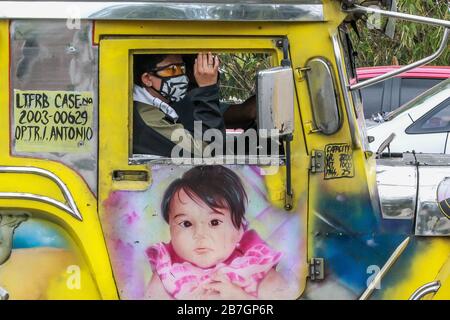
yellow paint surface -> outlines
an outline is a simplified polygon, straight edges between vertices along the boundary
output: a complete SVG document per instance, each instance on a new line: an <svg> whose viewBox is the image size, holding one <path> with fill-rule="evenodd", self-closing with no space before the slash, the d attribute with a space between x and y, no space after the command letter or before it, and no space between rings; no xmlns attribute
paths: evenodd
<svg viewBox="0 0 450 320"><path fill-rule="evenodd" d="M7 290L12 300L64 299L95 299L100 297L91 277L84 272L80 275L81 283L78 289L70 285L70 274L67 272L72 265L79 266L80 264L78 260L70 251L62 249L43 247L38 248L22 249L14 249L10 257L0 268L0 283L3 288Z"/></svg>
<svg viewBox="0 0 450 320"><path fill-rule="evenodd" d="M405 271L404 277L398 281L395 287L387 289L381 297L388 300L407 299L420 287L427 283L435 281L445 262L448 260L450 252L450 245L447 239L435 239L434 241L430 241L428 245L418 252L412 261L409 269ZM444 298L444 297L449 298L448 283L439 294L439 297Z"/></svg>

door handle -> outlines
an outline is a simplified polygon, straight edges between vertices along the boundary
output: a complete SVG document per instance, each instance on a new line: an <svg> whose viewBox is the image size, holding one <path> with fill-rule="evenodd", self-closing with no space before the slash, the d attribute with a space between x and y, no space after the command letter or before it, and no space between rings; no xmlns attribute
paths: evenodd
<svg viewBox="0 0 450 320"><path fill-rule="evenodd" d="M114 170L112 175L112 179L115 181L149 181L149 174L147 171L141 170Z"/></svg>

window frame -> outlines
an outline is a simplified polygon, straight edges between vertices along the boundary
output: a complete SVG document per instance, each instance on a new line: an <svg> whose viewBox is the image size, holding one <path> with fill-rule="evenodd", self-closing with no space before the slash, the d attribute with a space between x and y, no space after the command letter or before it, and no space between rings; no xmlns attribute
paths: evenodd
<svg viewBox="0 0 450 320"><path fill-rule="evenodd" d="M430 119L437 113L445 109L446 108L450 108L450 97L448 97L422 116L404 130L406 134L423 134L442 133L446 133L450 132L450 122L447 126L446 130L439 128L420 129L423 124Z"/></svg>
<svg viewBox="0 0 450 320"><path fill-rule="evenodd" d="M190 36L186 37L169 36L145 37L120 37L108 37L105 41L117 43L121 55L125 55L125 50L128 57L128 64L126 67L128 74L128 119L127 123L128 137L128 164L133 165L150 163L151 164L161 164L168 165L174 163L171 158L163 157L157 155L133 154L133 101L132 97L133 77L133 54L190 54L205 51L210 51L216 53L261 53L270 55L270 61L272 66L278 66L283 57L283 50L275 45L280 37L207 37ZM215 158L191 158L206 164L213 159L222 159L225 164L243 164L262 165L267 164L268 159L272 160L276 159L281 166L285 164L285 155L269 156L247 156L233 155L233 162L225 155Z"/></svg>

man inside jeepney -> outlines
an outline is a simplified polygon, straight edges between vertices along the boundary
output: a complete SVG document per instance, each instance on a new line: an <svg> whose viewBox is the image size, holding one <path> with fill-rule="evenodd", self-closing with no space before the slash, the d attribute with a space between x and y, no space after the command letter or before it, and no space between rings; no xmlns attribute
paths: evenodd
<svg viewBox="0 0 450 320"><path fill-rule="evenodd" d="M219 107L224 117L225 125L227 130L254 128L256 129L256 118L257 112L255 88L251 88L256 85L254 78L255 70L236 70L236 57L242 58L239 54L228 55L222 54L221 57L221 64L219 68L219 92L220 102ZM194 54L184 54L183 57L186 67L186 74L189 80L188 93L184 99L189 99L189 91L198 87L194 73L194 67L197 56ZM225 74L230 75L230 78L234 78L234 83L230 83L223 77ZM232 102L226 98L231 95L238 95L237 100ZM242 87L235 87L237 79ZM179 108L177 103L174 104L175 109ZM236 79L238 73L242 78ZM250 57L255 59L255 54ZM247 77L242 77L243 73Z"/></svg>
<svg viewBox="0 0 450 320"><path fill-rule="evenodd" d="M133 98L134 102L133 119L133 153L157 155L170 157L175 144L171 139L173 132L178 129L185 135L178 142L186 144L186 149L194 154L202 154L203 144L191 134L194 130L194 121L201 121L202 131L209 129L216 129L225 134L225 127L222 113L219 108L218 75L219 59L210 53L199 53L195 61L193 73L198 87L189 92L189 99L184 99L188 90L189 79L186 74L186 67L180 54L134 55L134 81ZM175 109L174 103L179 103Z"/></svg>
<svg viewBox="0 0 450 320"><path fill-rule="evenodd" d="M134 84L133 95L134 105L133 118L133 154L149 154L170 157L175 143L171 139L175 130L180 129L177 133L184 132L178 143L194 155L202 155L202 149L206 146L205 142L198 138L208 129L217 129L225 136L225 122L228 129L254 127L256 115L256 98L252 96L242 103L234 104L220 103L218 82L219 58L209 52L196 55L163 54L155 55L134 55ZM201 121L200 133L195 134L195 121Z"/></svg>

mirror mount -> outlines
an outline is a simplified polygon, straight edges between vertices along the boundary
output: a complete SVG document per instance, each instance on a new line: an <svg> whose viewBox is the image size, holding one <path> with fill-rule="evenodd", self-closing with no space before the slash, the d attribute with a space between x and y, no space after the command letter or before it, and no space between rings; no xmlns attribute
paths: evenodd
<svg viewBox="0 0 450 320"><path fill-rule="evenodd" d="M257 108L258 130L264 130L268 137L277 138L285 142L286 170L285 209L290 211L293 207L293 196L291 172L291 143L293 139L294 119L294 88L293 71L288 57L287 44L287 38L282 44L283 47L284 57L281 62L282 66L260 71L257 76L257 86L258 90L257 101Z"/></svg>
<svg viewBox="0 0 450 320"><path fill-rule="evenodd" d="M276 43L277 47L282 48L283 52L283 58L281 61L280 65L284 67L290 67L291 65L288 54L289 48L289 42L287 38L282 38L284 39L276 40L278 41Z"/></svg>
<svg viewBox="0 0 450 320"><path fill-rule="evenodd" d="M288 211L292 210L293 208L293 192L292 188L291 169L292 168L291 163L291 141L293 140L293 136L292 134L288 134L283 136L283 138L286 144L286 180L285 201L284 208Z"/></svg>

